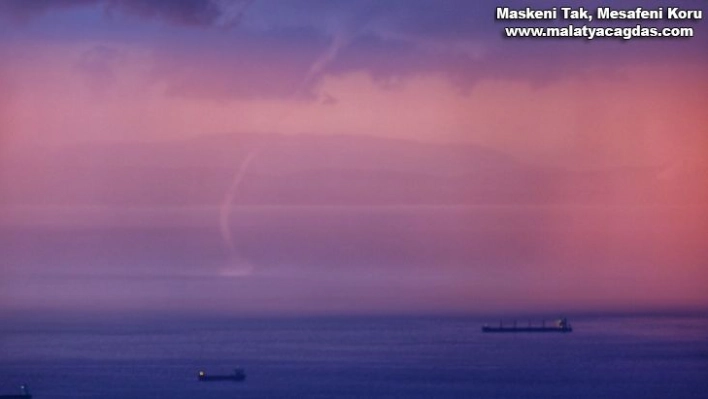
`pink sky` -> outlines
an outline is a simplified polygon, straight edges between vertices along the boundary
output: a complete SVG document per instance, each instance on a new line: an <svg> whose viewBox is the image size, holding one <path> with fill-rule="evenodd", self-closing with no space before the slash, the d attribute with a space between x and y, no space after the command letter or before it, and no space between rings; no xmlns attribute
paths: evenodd
<svg viewBox="0 0 708 399"><path fill-rule="evenodd" d="M209 0L180 3L90 0L75 2L0 2L0 195L1 272L0 307L13 309L62 308L199 309L219 303L254 303L220 310L240 312L330 312L551 310L558 298L568 298L568 309L708 307L705 238L708 234L708 162L708 61L704 55L708 37L704 21L692 22L697 37L682 40L518 41L503 39L489 6L473 2L412 0L404 6L381 7L375 2L254 1L231 7ZM256 146L247 140L264 142L233 197L238 210L230 221L236 255L219 234L218 209L243 157ZM235 255L254 266L250 278L227 278Z"/></svg>

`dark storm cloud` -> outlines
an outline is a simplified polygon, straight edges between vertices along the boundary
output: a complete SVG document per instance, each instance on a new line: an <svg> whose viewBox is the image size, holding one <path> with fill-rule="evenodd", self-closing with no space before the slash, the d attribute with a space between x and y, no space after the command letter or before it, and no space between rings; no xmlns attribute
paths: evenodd
<svg viewBox="0 0 708 399"><path fill-rule="evenodd" d="M279 65L279 71L261 82L271 89L259 90L258 78L247 73L239 76L224 75L226 83L219 92L224 96L249 96L253 93L284 95L290 92L301 74L305 91L311 90L324 75L364 71L383 84L394 79L428 73L445 76L463 91L473 87L479 80L491 78L523 80L541 85L575 74L598 68L609 70L624 66L666 61L664 60L705 62L705 52L700 51L708 36L701 24L691 24L697 30L694 38L683 40L658 40L636 39L629 42L615 39L588 41L584 39L516 40L502 38L504 24L494 20L496 4L458 0L384 0L380 1L300 0L289 1L259 0L252 4L244 21L244 27L260 34L251 36L253 45L248 53L238 53L234 46L230 51L217 44L203 49L227 60L231 57L239 57L241 61L258 57L279 61L256 70L267 70L269 65ZM504 4L515 9L529 6L528 1L510 0ZM537 8L559 6L553 1L538 1L530 5ZM636 4L625 0L614 3L613 7L635 8ZM642 4L645 8L663 6L660 2L652 1ZM586 8L592 9L602 4L598 2L582 2ZM284 54L286 48L297 49L301 54ZM172 92L187 93L193 91L184 86ZM568 21L556 21L556 25L565 25ZM212 76L213 71L203 71ZM201 69L197 65L192 71Z"/></svg>
<svg viewBox="0 0 708 399"><path fill-rule="evenodd" d="M94 4L98 2L98 0L11 0L0 1L0 17L5 17L6 19L13 20L17 22L25 22L33 18L41 15L51 10L63 9Z"/></svg>
<svg viewBox="0 0 708 399"><path fill-rule="evenodd" d="M230 25L237 24L251 0L220 1L216 0L34 0L30 1L18 0L9 0L0 2L0 16L4 15L10 19L24 23L34 17L56 10L84 6L97 6L107 14L112 15L117 13L142 18L148 20L157 20L174 25L193 26Z"/></svg>
<svg viewBox="0 0 708 399"><path fill-rule="evenodd" d="M597 39L591 42L585 39L509 39L502 36L504 26L566 26L569 21L539 22L499 22L494 19L497 3L474 2L461 0L445 0L436 2L427 0L385 0L380 2L342 4L343 8L360 8L366 10L367 18L354 29L357 33L350 43L330 66L330 72L346 72L352 70L366 70L374 76L383 78L429 72L445 74L462 88L471 86L480 79L489 77L526 80L539 84L597 67L612 68L639 63L644 64L669 60L706 62L705 52L702 48L708 46L708 32L703 23L677 22L671 26L692 26L696 33L691 39L636 39L629 41L618 39ZM559 7L558 2L510 0L503 5L518 9L531 6L537 9ZM596 22L594 26L636 26L638 22ZM613 8L636 9L635 2L622 0L612 3ZM597 1L584 1L579 4L590 10L607 5ZM641 4L644 9L667 6L660 1L648 1ZM684 1L672 5L696 8L695 2ZM667 26L667 21L655 23L647 22L647 26ZM316 0L301 0L302 4L322 3Z"/></svg>
<svg viewBox="0 0 708 399"><path fill-rule="evenodd" d="M689 39L636 39L629 41L617 39L553 39L543 40L502 38L502 29L508 25L548 26L548 22L503 23L493 20L497 3L456 0L253 0L91 0L25 1L0 1L0 13L17 20L25 20L57 10L93 5L96 19L109 17L116 23L117 31L91 31L87 28L62 26L62 33L70 37L69 29L81 30L81 35L122 35L128 41L138 40L156 53L155 77L166 84L168 93L178 96L228 98L284 97L311 92L324 75L365 72L382 84L421 74L434 74L445 77L464 92L481 80L490 78L520 80L539 85L598 68L610 72L623 66L661 62L705 62L708 33L703 23L691 23L696 36ZM168 35L158 35L149 30L136 34L140 26L120 27L125 17L172 25L175 29ZM545 0L533 2L510 0L503 4L512 8L560 6L557 2ZM617 8L637 8L635 2L620 0L611 5ZM220 29L191 29L195 27L223 27L236 25L240 28L226 32ZM600 5L598 1L583 1L583 6L591 10ZM652 0L641 4L645 8L666 5ZM696 8L695 2L682 1L674 5ZM47 17L41 23L51 25L52 21ZM567 21L555 21L555 25L567 25Z"/></svg>
<svg viewBox="0 0 708 399"><path fill-rule="evenodd" d="M199 44L169 43L154 49L154 63L152 71L153 78L166 84L167 94L195 98L209 98L223 100L234 98L260 99L265 98L283 98L292 96L313 62L328 47L328 38L312 29L302 28L286 28L264 32L237 32L226 38L213 38L206 47Z"/></svg>
<svg viewBox="0 0 708 399"><path fill-rule="evenodd" d="M106 3L106 10L110 13L115 12L119 12L147 19L154 19L185 26L206 26L214 24L220 15L220 9L214 2L207 0L182 0L178 1L164 0L137 0L121 1L111 0Z"/></svg>

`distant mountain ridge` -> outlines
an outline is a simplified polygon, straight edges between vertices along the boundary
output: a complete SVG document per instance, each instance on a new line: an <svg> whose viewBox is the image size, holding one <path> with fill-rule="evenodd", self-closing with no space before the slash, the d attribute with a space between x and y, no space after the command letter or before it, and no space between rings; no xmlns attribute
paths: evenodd
<svg viewBox="0 0 708 399"><path fill-rule="evenodd" d="M658 168L627 168L586 172L574 172L525 164L505 154L470 144L433 144L364 136L233 134L203 136L186 140L157 143L86 144L58 149L36 149L6 156L0 163L0 204L154 206L213 205L220 203L244 157L252 151L256 154L237 193L235 201L244 204L311 205L386 205L425 204L448 205L482 204L619 204L708 203L708 197L700 184L703 174L695 171L690 175L662 179Z"/></svg>

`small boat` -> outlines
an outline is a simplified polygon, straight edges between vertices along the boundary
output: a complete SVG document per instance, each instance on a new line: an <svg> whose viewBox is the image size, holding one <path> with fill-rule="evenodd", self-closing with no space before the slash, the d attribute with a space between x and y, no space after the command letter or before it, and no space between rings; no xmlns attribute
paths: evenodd
<svg viewBox="0 0 708 399"><path fill-rule="evenodd" d="M201 381L242 381L246 379L245 371L240 368L235 369L233 374L217 375L212 375L206 374L206 372L201 369L198 373L198 380Z"/></svg>
<svg viewBox="0 0 708 399"><path fill-rule="evenodd" d="M534 326L529 323L528 326L519 326L515 320L511 326L505 326L500 320L499 326L494 326L484 325L482 328L482 332L488 333L507 332L558 332L567 333L573 331L572 326L568 323L567 319L564 317L558 320L552 325L547 326L544 320L540 326Z"/></svg>
<svg viewBox="0 0 708 399"><path fill-rule="evenodd" d="M0 395L0 399L30 399L33 397L32 396L29 392L28 385L24 384L20 386L20 394L2 395Z"/></svg>

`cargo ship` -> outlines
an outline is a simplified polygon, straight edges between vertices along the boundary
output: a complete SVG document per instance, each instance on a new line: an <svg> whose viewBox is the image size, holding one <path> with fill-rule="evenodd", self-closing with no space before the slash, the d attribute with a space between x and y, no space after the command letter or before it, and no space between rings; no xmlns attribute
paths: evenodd
<svg viewBox="0 0 708 399"><path fill-rule="evenodd" d="M210 375L205 373L205 371L201 370L198 373L198 380L201 381L243 381L246 377L244 369L236 368L233 374L215 375Z"/></svg>
<svg viewBox="0 0 708 399"><path fill-rule="evenodd" d="M484 325L482 328L482 332L488 333L515 332L556 332L567 333L573 331L572 326L568 323L567 319L565 317L558 319L553 325L546 325L546 321L542 321L541 325L531 325L530 321L527 326L519 326L515 320L511 325L505 325L500 321L499 326L494 326Z"/></svg>

